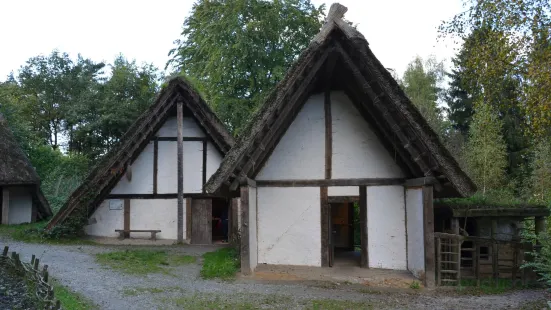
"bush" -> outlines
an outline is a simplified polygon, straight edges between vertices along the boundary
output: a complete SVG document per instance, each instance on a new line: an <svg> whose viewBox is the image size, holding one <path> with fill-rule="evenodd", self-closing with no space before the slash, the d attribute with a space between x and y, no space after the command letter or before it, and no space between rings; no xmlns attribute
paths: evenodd
<svg viewBox="0 0 551 310"><path fill-rule="evenodd" d="M544 283L545 286L551 287L551 236L547 233L543 233L534 238L540 242L541 248L538 250L533 251L530 255L532 259L528 262L527 262L521 267L526 268L533 268L536 273L541 276L540 281Z"/></svg>

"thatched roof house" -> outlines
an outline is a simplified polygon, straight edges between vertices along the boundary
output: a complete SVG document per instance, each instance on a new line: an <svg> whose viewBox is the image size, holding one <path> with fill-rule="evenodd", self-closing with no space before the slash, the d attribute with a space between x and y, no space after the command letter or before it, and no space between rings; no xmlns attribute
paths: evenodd
<svg viewBox="0 0 551 310"><path fill-rule="evenodd" d="M51 210L47 201L44 197L40 189L40 179L32 165L17 142L4 117L0 113L0 194L2 207L0 210L2 224L16 224L30 222L46 218L52 215Z"/></svg>

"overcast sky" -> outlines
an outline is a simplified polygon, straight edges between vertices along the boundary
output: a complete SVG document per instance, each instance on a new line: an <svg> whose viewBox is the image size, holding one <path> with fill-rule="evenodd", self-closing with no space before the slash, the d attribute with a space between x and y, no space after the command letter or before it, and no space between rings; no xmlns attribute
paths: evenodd
<svg viewBox="0 0 551 310"><path fill-rule="evenodd" d="M96 61L111 61L120 53L139 62L150 62L163 70L168 58L167 54L173 46L173 41L179 37L184 19L188 15L194 0L168 0L146 1L112 0L76 1L72 0L0 0L0 82L12 71L16 71L28 58L41 54L47 55L54 49L68 53L74 58L79 53ZM394 69L401 75L410 61L417 55L424 57L432 54L441 60L449 60L455 53L453 43L437 41L437 28L442 20L447 20L462 9L460 0L340 0L349 10L345 17L356 24L370 44L373 51L385 67ZM327 10L333 1L311 0L317 5L325 3Z"/></svg>

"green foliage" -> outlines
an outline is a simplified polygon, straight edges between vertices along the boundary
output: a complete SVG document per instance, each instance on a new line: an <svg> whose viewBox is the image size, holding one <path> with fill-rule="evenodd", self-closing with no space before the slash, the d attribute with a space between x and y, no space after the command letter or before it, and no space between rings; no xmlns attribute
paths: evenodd
<svg viewBox="0 0 551 310"><path fill-rule="evenodd" d="M287 69L320 29L323 15L323 6L315 7L310 0L293 0L279 1L257 0L199 0L193 6L191 13L186 19L183 25L182 38L175 41L177 47L170 51L172 58L168 64L197 82L195 86L206 95L207 100L221 119L234 133L238 133L258 106L262 98L284 75Z"/></svg>
<svg viewBox="0 0 551 310"><path fill-rule="evenodd" d="M466 147L467 156L466 157L467 168L470 175L484 196L488 190L500 188L505 182L505 169L507 165L506 156L506 147L501 134L502 124L497 115L490 105L480 105L476 110L469 131L469 140Z"/></svg>
<svg viewBox="0 0 551 310"><path fill-rule="evenodd" d="M473 295L477 296L486 295L495 295L507 293L513 291L512 280L510 279L498 279L497 284L493 279L489 278L490 279L482 279L480 282L480 286L477 286L476 280L468 279L462 279L461 284L457 289L458 293L466 295ZM517 284L516 289L522 289L523 287Z"/></svg>
<svg viewBox="0 0 551 310"><path fill-rule="evenodd" d="M420 283L421 282L416 281L412 281L412 282L409 287L412 289L419 289L421 288Z"/></svg>
<svg viewBox="0 0 551 310"><path fill-rule="evenodd" d="M82 295L77 293L55 281L54 282L54 288L55 298L59 300L61 304L64 309L79 310L91 310L98 309L98 306L93 303L93 301Z"/></svg>
<svg viewBox="0 0 551 310"><path fill-rule="evenodd" d="M551 238L547 231L536 236L530 236L528 237L534 241L538 240L541 246L540 250L535 250L531 253L529 253L530 259L523 264L523 268L533 268L540 276L540 280L546 287L551 287Z"/></svg>
<svg viewBox="0 0 551 310"><path fill-rule="evenodd" d="M417 56L408 66L400 83L408 97L421 113L435 132L444 137L446 130L446 125L444 122L441 109L437 105L438 100L441 95L442 91L439 85L442 81L444 77L443 63L438 61L433 57L429 57L425 62L421 57Z"/></svg>
<svg viewBox="0 0 551 310"><path fill-rule="evenodd" d="M167 273L166 266L176 266L190 264L196 262L196 257L193 256L170 254L165 251L135 250L125 250L127 251L122 251L102 253L96 255L96 260L100 263L129 274L137 274L141 275L153 273Z"/></svg>
<svg viewBox="0 0 551 310"><path fill-rule="evenodd" d="M237 252L234 248L222 248L224 249L219 249L213 252L208 252L203 255L204 260L202 268L200 273L203 279L207 279L218 278L226 280L233 279L236 273L240 267L240 261Z"/></svg>
<svg viewBox="0 0 551 310"><path fill-rule="evenodd" d="M530 198L536 201L551 204L551 141L547 139L542 141L535 146L534 154L534 158L532 162L531 184L530 193Z"/></svg>
<svg viewBox="0 0 551 310"><path fill-rule="evenodd" d="M44 234L44 229L47 223L46 221L28 224L10 225L0 225L0 235L4 235L9 237L17 241L20 241L28 243L35 243L58 244L94 244L94 242L87 240L78 239L74 235L70 238L51 238Z"/></svg>
<svg viewBox="0 0 551 310"><path fill-rule="evenodd" d="M533 204L526 201L515 196L513 192L504 188L493 190L488 190L485 194L478 192L470 197L462 198L444 198L436 199L435 202L438 203L453 206L462 206L466 208L473 207L493 207L506 208L531 207L546 207L545 205L537 204Z"/></svg>

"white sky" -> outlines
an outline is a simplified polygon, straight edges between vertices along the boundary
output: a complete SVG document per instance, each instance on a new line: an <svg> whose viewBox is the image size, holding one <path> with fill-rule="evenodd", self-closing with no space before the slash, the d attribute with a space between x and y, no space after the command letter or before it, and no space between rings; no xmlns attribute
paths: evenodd
<svg viewBox="0 0 551 310"><path fill-rule="evenodd" d="M194 0L168 0L146 1L111 0L78 1L72 0L0 0L0 82L12 71L17 72L18 68L29 58L41 54L47 55L54 49L69 53L74 59L78 53L95 61L105 61L110 62L120 53L139 62L150 62L163 70L168 57L168 52L173 46L173 41L179 37L184 19L188 15ZM460 0L340 0L349 10L345 17L357 25L368 41L374 53L385 67L395 69L401 75L410 61L417 55L424 57L434 53L439 60L448 60L454 55L453 44L441 42L437 42L437 28L442 20L447 20L462 9ZM312 0L317 6L325 2L327 10L333 1Z"/></svg>

